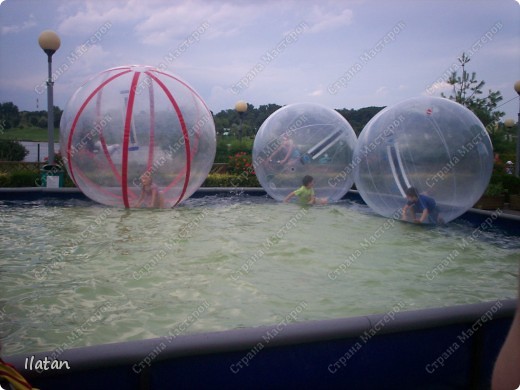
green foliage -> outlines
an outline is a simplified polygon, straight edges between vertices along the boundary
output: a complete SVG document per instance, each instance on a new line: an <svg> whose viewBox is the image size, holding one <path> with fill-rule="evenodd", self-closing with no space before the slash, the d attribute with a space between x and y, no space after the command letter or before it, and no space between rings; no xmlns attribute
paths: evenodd
<svg viewBox="0 0 520 390"><path fill-rule="evenodd" d="M233 137L238 137L240 128L242 130L243 140L253 138L265 120L272 114L282 106L275 104L262 105L257 108L248 103L248 110L240 117L236 110L232 109L224 110L214 115L215 126L218 135L222 135L226 132L230 133L229 135ZM351 125L356 133L359 134L368 121L384 107L366 107L358 110L352 109L336 109Z"/></svg>
<svg viewBox="0 0 520 390"><path fill-rule="evenodd" d="M47 110L40 110L38 111L22 111L20 125L23 126L29 126L38 127L42 129L48 129L48 117ZM55 106L53 107L54 123L54 128L59 128L61 118L63 111L59 107Z"/></svg>
<svg viewBox="0 0 520 390"><path fill-rule="evenodd" d="M0 127L2 130L6 130L17 127L19 126L21 117L19 112L18 107L11 102L7 102L5 103L0 103Z"/></svg>
<svg viewBox="0 0 520 390"><path fill-rule="evenodd" d="M0 139L13 140L25 141L40 142L47 142L48 138L48 134L47 129L43 129L38 127L32 126L26 126L8 130L2 133L0 131ZM57 142L59 139L59 129L55 129L54 136L54 140Z"/></svg>
<svg viewBox="0 0 520 390"><path fill-rule="evenodd" d="M9 187L11 175L9 173L0 171L0 187Z"/></svg>
<svg viewBox="0 0 520 390"><path fill-rule="evenodd" d="M37 163L25 163L21 162L19 163L6 163L0 164L0 187L30 187L41 186L41 165ZM64 177L63 184L64 187L75 187L75 185L65 169L63 167L63 173ZM60 156L57 154L58 159L57 162L59 163Z"/></svg>
<svg viewBox="0 0 520 390"><path fill-rule="evenodd" d="M385 107L366 107L358 110L350 109L336 109L336 111L342 115L349 123L352 127L357 135L359 135L366 124L380 111Z"/></svg>
<svg viewBox="0 0 520 390"><path fill-rule="evenodd" d="M488 129L490 129L489 134L493 147L494 152L498 154L502 162L502 163L508 160L515 160L516 150L516 141L515 139L517 130L516 126L512 127L507 127L504 123L500 123L495 126L489 126Z"/></svg>
<svg viewBox="0 0 520 390"><path fill-rule="evenodd" d="M270 115L282 106L275 104L262 105L257 108L248 103L246 112L239 116L238 112L234 109L223 110L215 115L214 118L217 134L221 135L226 131L231 132L231 135L238 137L239 135L239 131L241 128L243 138L254 137L254 136L262 124Z"/></svg>
<svg viewBox="0 0 520 390"><path fill-rule="evenodd" d="M229 173L233 174L237 174L239 175L243 173L253 173L252 161L252 157L250 153L242 152L237 153L228 157L227 169Z"/></svg>
<svg viewBox="0 0 520 390"><path fill-rule="evenodd" d="M58 152L54 154L54 165L55 165L61 170L65 171L65 162L60 152ZM44 163L47 163L48 161L48 157L45 157L44 159Z"/></svg>
<svg viewBox="0 0 520 390"><path fill-rule="evenodd" d="M500 92L489 90L487 97L480 97L483 93L484 81L478 81L476 78L476 73L472 71L471 76L465 69L465 65L470 62L470 58L465 53L458 59L462 69L462 75L458 76L457 72L453 72L447 83L453 86L453 95L449 95L449 99L453 100L463 105L472 111L486 127L498 122L500 118L506 114L500 111L495 111L499 102L503 99ZM446 95L442 94L443 98Z"/></svg>
<svg viewBox="0 0 520 390"><path fill-rule="evenodd" d="M40 181L40 177L38 173L31 172L27 171L23 171L19 170L20 171L15 171L8 175L9 176L6 183L1 186L10 187L33 187L37 186Z"/></svg>
<svg viewBox="0 0 520 390"><path fill-rule="evenodd" d="M511 175L505 174L507 175L503 175L501 179L501 183L505 191L509 194L520 194L520 178L513 175Z"/></svg>
<svg viewBox="0 0 520 390"><path fill-rule="evenodd" d="M217 133L217 149L215 158L215 162L220 163L227 163L230 155L234 155L241 152L252 154L254 136L265 120L273 113L281 107L275 104L261 105L258 109L248 103L248 110L245 112L241 122L237 112L233 109L223 110L214 116ZM368 107L357 110L353 109L337 109L336 111L342 115L350 123L357 135L359 134L368 121L385 107ZM238 126L242 122L243 132L243 137L239 140L238 133ZM227 131L230 135L222 135Z"/></svg>
<svg viewBox="0 0 520 390"><path fill-rule="evenodd" d="M205 187L260 187L260 185L255 174L244 174L239 175L229 174L209 174L202 186Z"/></svg>
<svg viewBox="0 0 520 390"><path fill-rule="evenodd" d="M500 157L503 153L514 151L515 146L515 142L510 142L504 139L502 132L495 131L490 133L489 132L490 139L493 146L493 149L495 153L499 153Z"/></svg>
<svg viewBox="0 0 520 390"><path fill-rule="evenodd" d="M230 136L219 136L217 140L217 149L215 159L215 163L229 163L229 156L242 152L252 155L253 139L242 139L241 141L234 137Z"/></svg>
<svg viewBox="0 0 520 390"><path fill-rule="evenodd" d="M483 194L486 196L499 196L503 195L504 191L504 189L502 185L502 183L490 183L486 189L485 193Z"/></svg>
<svg viewBox="0 0 520 390"><path fill-rule="evenodd" d="M20 142L13 140L0 140L0 161L22 161L29 152Z"/></svg>

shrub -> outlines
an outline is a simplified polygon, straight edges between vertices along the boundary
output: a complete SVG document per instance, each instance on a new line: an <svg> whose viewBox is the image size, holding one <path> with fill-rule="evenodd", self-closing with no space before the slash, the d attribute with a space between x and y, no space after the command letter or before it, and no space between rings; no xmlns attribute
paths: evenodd
<svg viewBox="0 0 520 390"><path fill-rule="evenodd" d="M11 174L8 186L11 187L32 187L37 186L40 181L40 175L36 173L25 171L16 171Z"/></svg>
<svg viewBox="0 0 520 390"><path fill-rule="evenodd" d="M0 172L0 187L8 187L10 182L10 174L6 172Z"/></svg>
<svg viewBox="0 0 520 390"><path fill-rule="evenodd" d="M36 187L42 185L41 176L39 172L35 172L24 170L14 170L11 172L0 172L0 187ZM63 187L75 187L74 183L67 173L68 172L63 172L64 176Z"/></svg>
<svg viewBox="0 0 520 390"><path fill-rule="evenodd" d="M29 152L20 142L13 140L0 140L0 161L22 161Z"/></svg>
<svg viewBox="0 0 520 390"><path fill-rule="evenodd" d="M484 195L489 196L499 196L503 195L504 189L502 185L502 183L498 183L494 184L489 184L485 191Z"/></svg>
<svg viewBox="0 0 520 390"><path fill-rule="evenodd" d="M209 174L202 186L205 187L261 187L255 175L251 174L234 175L225 173L227 174Z"/></svg>
<svg viewBox="0 0 520 390"><path fill-rule="evenodd" d="M502 176L502 184L505 190L510 194L520 194L520 178L513 175L506 175Z"/></svg>
<svg viewBox="0 0 520 390"><path fill-rule="evenodd" d="M228 163L227 168L228 172L240 175L244 172L248 174L254 174L252 167L252 159L251 155L245 152L240 152L228 157Z"/></svg>
<svg viewBox="0 0 520 390"><path fill-rule="evenodd" d="M68 174L67 171L64 171L64 180L63 185L64 187L68 187L73 188L77 186L75 184Z"/></svg>
<svg viewBox="0 0 520 390"><path fill-rule="evenodd" d="M234 155L238 153L243 152L250 154L252 153L253 142L249 139L245 139L241 141L231 137L220 137L217 141L217 147L215 159L214 161L218 163L227 163L230 155Z"/></svg>

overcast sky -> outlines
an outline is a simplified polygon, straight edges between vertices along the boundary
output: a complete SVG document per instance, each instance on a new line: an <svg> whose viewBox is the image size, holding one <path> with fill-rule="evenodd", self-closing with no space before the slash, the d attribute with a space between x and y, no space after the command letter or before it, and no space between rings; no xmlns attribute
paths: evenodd
<svg viewBox="0 0 520 390"><path fill-rule="evenodd" d="M501 91L504 99L501 109L507 113L506 118L517 118L519 100L513 88L515 81L520 80L520 6L517 0L423 0L250 1L88 0L0 0L0 102L12 101L22 110L46 109L45 81L47 76L46 56L38 45L38 36L45 29L55 30L61 38L61 47L53 57L54 104L62 108L81 83L102 70L121 65L134 64L157 66L184 79L196 89L214 113L233 107L238 100L244 100L256 106L271 103L282 105L299 102L316 102L332 108L359 108L369 106L388 106L408 98L424 95L439 96L440 92L451 93L445 82L452 70L460 70L457 59L464 51L472 57L467 70L476 71L478 79L486 81L485 92L489 89Z"/></svg>

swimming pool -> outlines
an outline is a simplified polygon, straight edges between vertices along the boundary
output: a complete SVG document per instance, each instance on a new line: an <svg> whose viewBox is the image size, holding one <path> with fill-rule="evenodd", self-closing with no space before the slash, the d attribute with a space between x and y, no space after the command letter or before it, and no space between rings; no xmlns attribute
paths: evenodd
<svg viewBox="0 0 520 390"><path fill-rule="evenodd" d="M335 204L308 208L275 202L267 197L236 194L230 196L213 195L190 199L174 210L126 210L104 207L82 199L1 200L0 291L3 353L7 355L61 349L120 341L247 327L277 323L289 313L296 313L290 321L328 319L386 312L393 308L402 311L516 297L516 276L520 244L517 236L512 236L498 228L492 215L484 219L489 223L475 226L461 219L440 227L408 225L377 216L366 206L347 199Z"/></svg>

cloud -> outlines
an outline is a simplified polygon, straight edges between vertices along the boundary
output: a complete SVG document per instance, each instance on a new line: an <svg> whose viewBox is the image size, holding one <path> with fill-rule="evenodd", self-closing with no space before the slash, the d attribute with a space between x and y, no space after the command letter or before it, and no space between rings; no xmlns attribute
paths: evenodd
<svg viewBox="0 0 520 390"><path fill-rule="evenodd" d="M88 73L99 68L99 64L103 62L110 57L110 53L106 51L99 45L91 45L85 53L80 59L79 65L84 71L88 71ZM78 50L82 48L78 47Z"/></svg>
<svg viewBox="0 0 520 390"><path fill-rule="evenodd" d="M73 35L92 33L102 25L108 22L112 24L121 24L134 21L151 12L146 6L133 0L124 3L108 1L106 2L92 2L72 3L74 6L74 14L69 16L68 13L70 12L69 5L61 7L59 11L63 20L58 27L58 31L64 34ZM113 6L117 4L121 6Z"/></svg>
<svg viewBox="0 0 520 390"><path fill-rule="evenodd" d="M308 96L314 97L318 97L323 95L324 92L322 87L319 88L309 93L308 92Z"/></svg>
<svg viewBox="0 0 520 390"><path fill-rule="evenodd" d="M375 95L379 97L383 96L387 96L389 93L389 88L385 86L381 86L376 90Z"/></svg>
<svg viewBox="0 0 520 390"><path fill-rule="evenodd" d="M329 6L326 10L319 5L315 5L312 9L311 13L308 16L307 22L311 25L310 32L317 33L322 31L335 29L343 26L351 24L353 18L353 14L352 10L348 9L330 10Z"/></svg>
<svg viewBox="0 0 520 390"><path fill-rule="evenodd" d="M144 14L145 18L135 26L135 30L141 42L152 45L164 45L169 43L174 39L184 35L186 31L192 28L193 16L190 12L190 3L182 3L169 7L163 8L158 12L151 14Z"/></svg>
<svg viewBox="0 0 520 390"><path fill-rule="evenodd" d="M174 3L165 7L159 12L154 12L150 14L142 13L146 17L135 27L140 40L144 43L157 46L171 43L187 37L203 25L210 25L204 33L204 39L214 39L235 36L247 29L258 25L265 26L262 21L262 17L268 17L272 10L272 3L268 2L262 3L241 3L232 1L212 2L201 0L197 0L180 4Z"/></svg>
<svg viewBox="0 0 520 390"><path fill-rule="evenodd" d="M423 91L422 95L427 96L434 96L439 95L442 93L448 94L452 92L453 90L453 86L444 81L437 81L429 86L426 90Z"/></svg>
<svg viewBox="0 0 520 390"><path fill-rule="evenodd" d="M186 2L168 2L160 0L153 0L145 2L137 0L130 0L126 2L115 1L74 3L74 8L70 5L63 5L60 9L62 21L59 27L60 33L75 34L84 34L94 31L101 25L107 22L117 25L118 29L126 26L131 28L134 36L127 36L127 39L136 39L140 42L152 46L164 46L186 38L202 24L210 22L211 28L207 36L213 38L238 34L243 28L248 26L269 10L268 4L244 4L232 1L222 2L213 2L202 0L197 0Z"/></svg>
<svg viewBox="0 0 520 390"><path fill-rule="evenodd" d="M0 30L0 34L11 34L18 33L22 31L33 27L36 26L36 22L33 14L29 14L29 20L24 21L23 23L19 25L3 26Z"/></svg>

